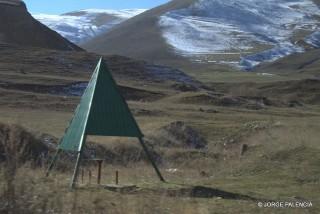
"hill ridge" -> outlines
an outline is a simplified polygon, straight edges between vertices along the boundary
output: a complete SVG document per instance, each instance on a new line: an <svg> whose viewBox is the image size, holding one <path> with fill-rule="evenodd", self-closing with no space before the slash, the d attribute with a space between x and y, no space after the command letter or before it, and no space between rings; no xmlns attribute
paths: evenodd
<svg viewBox="0 0 320 214"><path fill-rule="evenodd" d="M51 49L73 51L81 51L82 49L61 36L57 32L53 31L33 18L30 13L29 13L25 4L23 1L5 1L1 0L0 3L0 43L4 43L25 46L31 46L44 48Z"/></svg>

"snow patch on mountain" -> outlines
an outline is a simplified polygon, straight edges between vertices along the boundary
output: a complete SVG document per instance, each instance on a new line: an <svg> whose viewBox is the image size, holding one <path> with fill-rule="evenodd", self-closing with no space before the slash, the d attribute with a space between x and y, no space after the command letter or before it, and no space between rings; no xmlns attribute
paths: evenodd
<svg viewBox="0 0 320 214"><path fill-rule="evenodd" d="M320 31L317 31L313 33L306 38L305 41L309 44L317 48L320 48Z"/></svg>
<svg viewBox="0 0 320 214"><path fill-rule="evenodd" d="M86 9L84 10L80 10L80 12L87 12L89 14L107 14L112 15L126 19L132 18L132 17L137 15L146 11L146 9L127 9L117 10L99 9Z"/></svg>
<svg viewBox="0 0 320 214"><path fill-rule="evenodd" d="M320 9L310 0L270 0L266 1L256 0L199 0L188 8L168 12L159 18L159 24L162 29L163 36L166 40L174 49L176 53L187 57L194 58L205 55L214 55L221 54L238 53L238 61L237 66L242 68L249 69L263 62L270 61L274 61L280 58L294 53L303 51L303 48L299 47L291 40L297 31L302 30L312 33L319 28L320 24L316 17L320 17ZM320 39L319 34L314 34L306 41L311 44L317 46ZM246 54L246 52L254 52L251 54ZM229 61L234 64L234 59Z"/></svg>
<svg viewBox="0 0 320 214"><path fill-rule="evenodd" d="M237 66L246 70L249 70L263 62L271 62L275 61L280 58L290 55L294 53L301 53L305 50L302 47L296 46L288 42L287 43L283 43L280 45L271 49L266 50L252 55L248 55L244 57L241 57L241 59Z"/></svg>
<svg viewBox="0 0 320 214"><path fill-rule="evenodd" d="M77 44L83 43L96 36L109 30L124 21L145 11L145 9L132 9L114 10L92 9L87 9L60 15L37 14L33 14L34 18L41 22L64 37L73 42Z"/></svg>

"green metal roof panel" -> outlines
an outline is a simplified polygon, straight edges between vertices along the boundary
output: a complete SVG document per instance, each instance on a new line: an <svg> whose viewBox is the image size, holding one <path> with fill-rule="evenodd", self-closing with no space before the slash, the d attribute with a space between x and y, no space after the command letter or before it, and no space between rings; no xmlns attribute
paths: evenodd
<svg viewBox="0 0 320 214"><path fill-rule="evenodd" d="M92 99L95 92L96 82L99 72L98 66L97 66L87 87L83 95L72 119L59 146L59 149L65 150L76 151L80 151L82 146L81 144L83 140L85 133L88 118L90 113L90 109L92 104Z"/></svg>
<svg viewBox="0 0 320 214"><path fill-rule="evenodd" d="M129 108L125 100L120 93L116 84L110 73L108 68L105 63L101 60L99 75L97 81L95 93L93 99L93 103L89 117L87 129L87 135L113 136L134 137L142 137L143 135L140 130L134 118L131 113Z"/></svg>
<svg viewBox="0 0 320 214"><path fill-rule="evenodd" d="M132 137L144 137L130 111L129 107L120 93L113 78L112 77L105 63L101 58L84 93L67 130L59 146L59 149L73 151L81 151L83 139L85 135L115 136Z"/></svg>

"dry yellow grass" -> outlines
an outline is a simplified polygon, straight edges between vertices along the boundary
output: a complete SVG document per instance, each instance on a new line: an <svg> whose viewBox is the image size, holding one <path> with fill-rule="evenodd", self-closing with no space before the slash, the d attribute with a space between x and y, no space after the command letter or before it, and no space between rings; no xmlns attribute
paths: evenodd
<svg viewBox="0 0 320 214"><path fill-rule="evenodd" d="M44 169L33 170L26 166L19 168L14 179L16 198L15 213L145 213L268 213L272 212L283 213L319 213L320 193L318 189L320 172L318 168L320 160L317 155L320 150L318 142L319 136L319 110L316 106L306 109L292 109L272 108L260 111L253 111L242 109L215 107L220 113L211 114L198 111L199 106L195 105L164 103L160 105L131 103L132 108L142 107L149 109L162 109L168 116L141 116L137 117L143 131L149 133L162 126L176 120L182 120L200 130L209 140L209 152L223 154L226 158L218 159L208 157L189 158L182 152L183 162L165 162L160 168L171 185L181 184L196 185L202 185L271 200L295 201L297 197L313 202L313 207L309 209L264 209L258 208L256 202L241 200L229 200L218 198L169 197L165 194L161 195L148 192L139 192L135 194L122 194L109 191L95 185L85 185L88 181L86 173L84 186L75 191L69 191L68 187L72 172L65 172L53 171L52 177L44 178ZM30 129L50 133L60 137L71 114L64 112L40 111L34 110L26 114L22 111L17 109L0 109L7 114L1 114L1 121L23 124ZM116 169L120 174L120 184L136 184L142 187L163 188L150 165L143 163L133 163L126 167L119 165L104 165L102 180L102 184L113 183ZM124 139L90 138L93 140L111 147L118 142L127 143L134 143L138 146L137 142L128 142ZM244 155L240 157L240 145L244 143L249 144L249 149ZM224 139L234 139L237 143L227 148L223 147ZM255 130L249 124L269 124L266 128ZM96 178L96 167L90 166L93 173L92 184ZM1 187L5 188L6 182L1 175ZM177 149L166 152L179 153Z"/></svg>
<svg viewBox="0 0 320 214"><path fill-rule="evenodd" d="M147 110L135 115L144 134L148 136L160 128L174 121L183 121L204 136L208 142L208 150L202 151L177 148L155 148L164 158L160 168L169 183L164 185L159 182L151 166L141 161L125 165L105 164L103 169L102 184L113 183L116 169L120 174L120 184L136 184L143 190L133 194L122 194L109 191L95 185L87 185L87 171L84 184L75 191L69 191L69 184L72 172L55 170L49 178L44 177L45 168L33 169L26 165L20 167L8 176L7 167L2 164L0 174L0 213L121 213L185 213L189 214L230 213L319 213L319 188L320 164L318 139L320 139L320 106L305 105L294 108L285 108L269 107L259 110L252 110L240 107L226 107L203 103L182 103L181 99L202 93L189 92L181 93L161 84L149 84L142 87L147 90L164 92L170 96L154 102L142 102L136 101L128 102L132 110ZM72 114L72 108L51 108L51 104L68 102L75 106L77 99L66 100L59 97L5 90L1 89L0 122L4 123L19 124L36 133L48 133L58 138L62 136ZM179 184L205 186L265 199L291 201L301 199L313 202L314 206L310 209L259 209L256 202L245 200L228 200L216 197L210 198L182 197L178 196L170 197L165 193L153 192L145 190L150 188L157 190L168 189ZM202 80L209 76L217 81L241 82L250 80L258 82L266 80L253 73L210 73L206 71L199 74ZM137 141L124 138L106 138L90 137L88 141L94 141L112 150L119 144L124 147L133 145L140 148ZM293 77L278 76L269 81L295 79L301 76L294 75ZM239 94L249 93L246 88L235 88ZM241 155L242 144L248 145L248 150ZM16 205L8 212L7 203ZM90 166L95 176L96 170L95 166ZM47 79L45 75L40 77L42 82ZM39 81L37 74L32 80ZM253 88L250 94L255 95L255 89ZM21 77L16 81L24 82ZM93 184L97 177L93 177ZM9 192L11 197L6 197ZM121 80L126 84L126 80Z"/></svg>

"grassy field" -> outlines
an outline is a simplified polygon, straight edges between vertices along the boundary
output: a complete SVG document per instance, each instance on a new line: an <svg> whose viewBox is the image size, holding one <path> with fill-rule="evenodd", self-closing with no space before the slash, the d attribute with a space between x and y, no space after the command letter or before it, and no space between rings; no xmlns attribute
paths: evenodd
<svg viewBox="0 0 320 214"><path fill-rule="evenodd" d="M165 154L169 157L174 156L178 160L168 161L161 165L161 169L169 183L164 185L158 182L155 174L150 165L143 163L133 163L128 166L104 164L102 180L104 184L114 183L114 174L117 169L120 173L120 184L135 184L142 190L135 193L121 194L106 190L93 184L88 186L88 177L78 191L69 192L68 187L71 176L71 171L61 172L54 171L51 178L43 178L44 169L29 169L25 167L18 170L18 174L15 180L18 197L37 198L26 202L21 209L31 209L30 213L43 213L41 209L52 209L54 213L182 213L271 213L319 213L319 179L320 147L318 143L320 111L318 107L308 107L308 110L302 109L275 108L259 111L220 107L214 107L219 113L200 113L198 105L162 103L129 103L132 109L141 108L153 111L160 110L165 113L161 116L136 116L143 131L147 136L162 126L173 121L182 120L199 130L209 141L207 156L188 156L187 152L177 152L173 154ZM72 113L63 111L27 110L16 108L1 108L0 122L20 124L35 132L46 133L61 137ZM158 189L166 189L178 184L215 188L266 200L296 201L301 200L312 201L313 205L312 209L271 209L259 208L256 201L224 199L220 197L206 198L188 197L177 195L169 197L164 190L157 194ZM89 138L106 146L113 145L115 139L99 138ZM244 155L240 155L241 145L245 143L250 147ZM251 128L250 124L261 125L261 129ZM94 176L92 183L95 183L96 169L91 167ZM220 154L219 158L211 158L209 154ZM212 108L212 106L202 106L202 108ZM149 186L155 191L147 191ZM89 169L86 167L86 176ZM233 143L229 144L230 139Z"/></svg>
<svg viewBox="0 0 320 214"><path fill-rule="evenodd" d="M150 164L142 160L115 163L104 162L101 186L96 185L96 166L87 164L84 168L85 175L83 183L79 178L79 187L73 191L68 190L72 170L54 170L49 178L44 178L45 166L34 168L26 164L11 168L9 163L1 165L0 178L0 213L164 213L185 213L189 214L226 213L320 213L319 167L320 107L317 98L319 93L317 82L304 82L305 76L260 76L255 73L225 72L217 72L212 74L214 81L206 80L208 87L192 91L184 91L173 88L171 82L164 81L154 82L139 80L135 74L126 79L124 74L131 70L115 66L116 80L123 85L163 94L153 99L136 99L136 96L129 95L129 105L147 139L161 134L167 125L181 120L207 140L207 148L201 149L163 146L160 141L153 148L162 158L160 169L168 182L164 184L159 182ZM79 101L78 97L62 96L22 90L15 85L25 83L36 85L59 85L88 79L89 75L83 71L66 75L49 71L39 72L36 68L26 69L27 76L11 69L15 66L1 64L6 69L0 69L1 81L6 80L8 85L0 85L0 122L7 124L19 124L37 136L45 133L61 139L76 106ZM133 151L142 151L137 141L124 138L119 139L111 138L89 137L88 141L101 145L109 151L115 152L119 151L126 155ZM257 201L312 201L312 207L307 209L299 208L258 208ZM119 171L121 185L137 185L134 191L115 192L104 188L108 184L114 184L115 171ZM225 194L219 195L217 190L225 191L235 198L229 198ZM272 101L260 104L261 95ZM93 172L91 184L88 183L88 170ZM290 105L293 98L298 104ZM196 192L197 188L204 189L204 192ZM28 68L28 63L19 65ZM251 199L239 197L248 195Z"/></svg>

